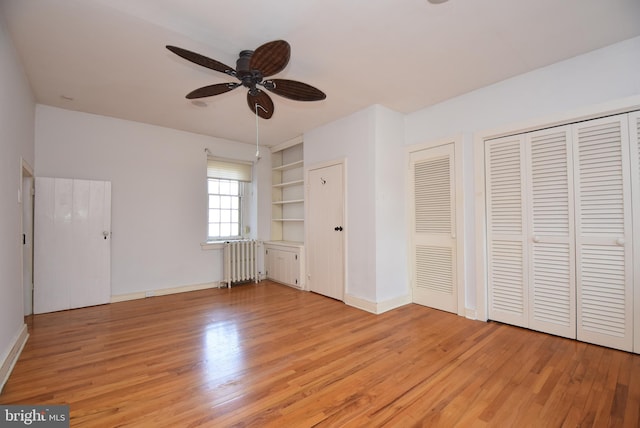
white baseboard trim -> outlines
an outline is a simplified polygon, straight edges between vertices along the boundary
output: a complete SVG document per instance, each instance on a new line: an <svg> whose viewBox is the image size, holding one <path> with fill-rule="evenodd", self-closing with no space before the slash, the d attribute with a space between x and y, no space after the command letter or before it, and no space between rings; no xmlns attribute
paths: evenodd
<svg viewBox="0 0 640 428"><path fill-rule="evenodd" d="M212 282L208 283L191 285L176 287L153 290L117 295L112 295L110 302L114 303L132 300L142 299L150 297L166 295L214 288L221 288L221 282Z"/></svg>
<svg viewBox="0 0 640 428"><path fill-rule="evenodd" d="M24 324L14 340L13 344L6 355L3 355L0 361L0 393L1 393L26 343L29 336L27 326L28 325Z"/></svg>
<svg viewBox="0 0 640 428"><path fill-rule="evenodd" d="M465 317L468 319L473 320L477 320L477 311L474 309L465 308Z"/></svg>
<svg viewBox="0 0 640 428"><path fill-rule="evenodd" d="M402 296L389 300L381 302L373 302L347 294L345 296L344 303L350 306L375 314L381 314L388 311L405 305L411 303L411 297L408 295Z"/></svg>

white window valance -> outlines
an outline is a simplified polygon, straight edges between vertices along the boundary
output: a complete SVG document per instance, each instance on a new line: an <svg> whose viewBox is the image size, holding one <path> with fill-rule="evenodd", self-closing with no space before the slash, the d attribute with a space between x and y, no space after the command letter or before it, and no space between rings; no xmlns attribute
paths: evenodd
<svg viewBox="0 0 640 428"><path fill-rule="evenodd" d="M246 162L229 160L225 159L208 157L207 162L207 177L221 179L236 180L246 182L252 182L252 163Z"/></svg>

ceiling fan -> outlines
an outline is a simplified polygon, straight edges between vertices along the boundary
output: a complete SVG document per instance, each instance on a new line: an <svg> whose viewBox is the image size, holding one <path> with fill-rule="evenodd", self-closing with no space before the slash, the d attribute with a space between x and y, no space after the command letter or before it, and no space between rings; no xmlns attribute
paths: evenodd
<svg viewBox="0 0 640 428"><path fill-rule="evenodd" d="M215 60L194 52L174 46L169 45L165 47L180 57L199 65L228 75L237 78L239 82L220 83L198 88L186 95L187 100L206 97L222 94L241 86L248 88L247 100L250 110L265 120L272 117L274 110L274 104L268 94L257 86L261 86L269 91L286 98L297 101L317 101L325 99L326 95L318 89L308 84L297 81L285 79L264 79L282 71L289 62L291 49L289 43L283 40L277 40L260 45L255 51L245 50L241 51L237 60L235 69Z"/></svg>

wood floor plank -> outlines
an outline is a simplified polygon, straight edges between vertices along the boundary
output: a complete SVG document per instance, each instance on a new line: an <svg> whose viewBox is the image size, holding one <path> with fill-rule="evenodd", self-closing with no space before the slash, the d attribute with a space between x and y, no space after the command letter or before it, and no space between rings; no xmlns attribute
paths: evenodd
<svg viewBox="0 0 640 428"><path fill-rule="evenodd" d="M267 281L225 289L205 290L28 317L30 337L0 397L1 404L70 404L72 427L256 427L414 427L593 426L640 427L640 356L500 324L479 322L417 305L407 305L377 316L321 296Z"/></svg>

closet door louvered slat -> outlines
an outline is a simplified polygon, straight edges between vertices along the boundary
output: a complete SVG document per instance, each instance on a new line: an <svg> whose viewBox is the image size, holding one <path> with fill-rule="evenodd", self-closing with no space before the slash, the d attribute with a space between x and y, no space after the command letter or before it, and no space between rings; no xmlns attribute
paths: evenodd
<svg viewBox="0 0 640 428"><path fill-rule="evenodd" d="M413 301L420 304L451 312L457 313L456 246L455 233L456 228L454 156L454 143L411 153L411 180L414 230L413 235Z"/></svg>
<svg viewBox="0 0 640 428"><path fill-rule="evenodd" d="M577 124L573 127L574 159L577 284L577 338L584 341L630 351L633 345L633 292L631 252L631 207L629 145L627 115L621 115Z"/></svg>
<svg viewBox="0 0 640 428"><path fill-rule="evenodd" d="M525 142L527 157L527 199L529 203L528 229L529 255L529 291L528 296L530 305L529 328L571 338L576 338L575 313L575 275L573 205L573 183L571 173L571 136L570 127L561 127L526 134Z"/></svg>
<svg viewBox="0 0 640 428"><path fill-rule="evenodd" d="M485 151L488 264L488 313L490 319L524 327L528 326L527 271L527 258L525 216L526 208L523 196L526 190L522 171L524 171L524 153L523 136L512 136L486 142Z"/></svg>

